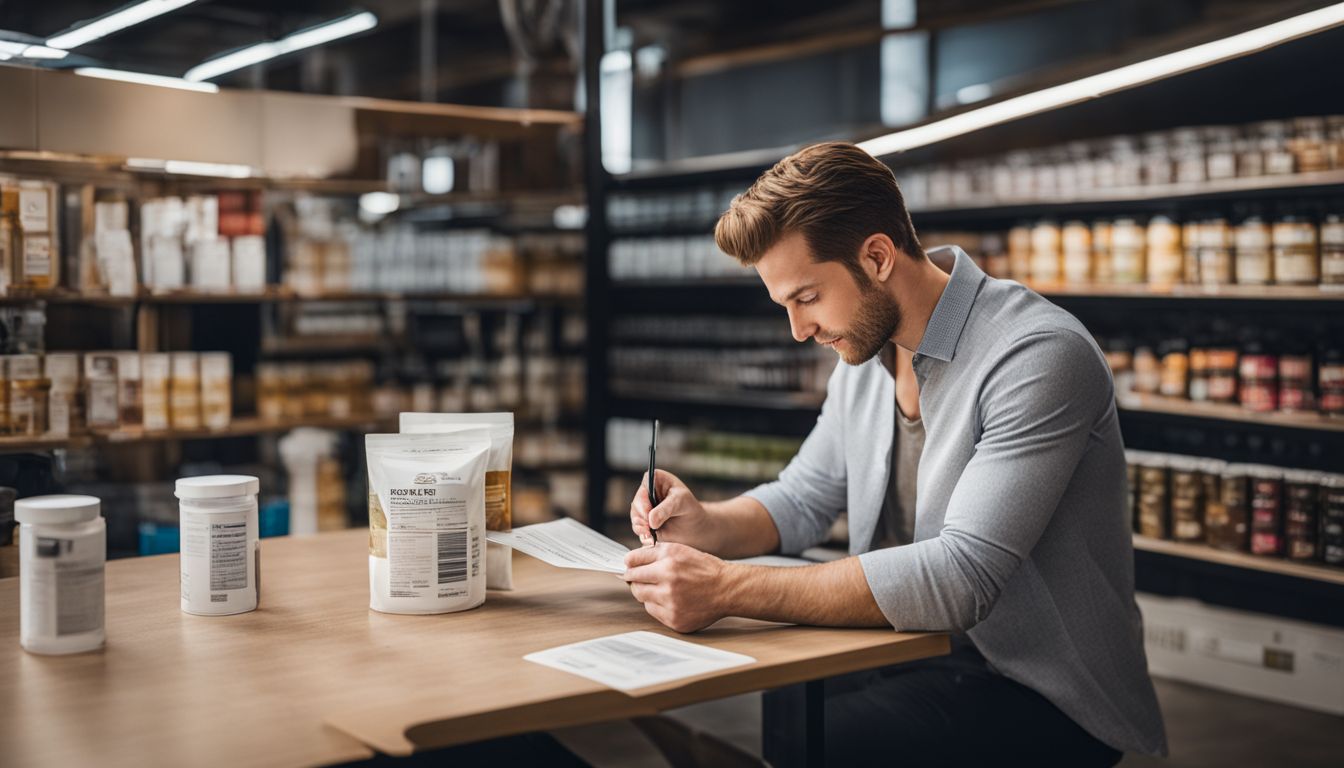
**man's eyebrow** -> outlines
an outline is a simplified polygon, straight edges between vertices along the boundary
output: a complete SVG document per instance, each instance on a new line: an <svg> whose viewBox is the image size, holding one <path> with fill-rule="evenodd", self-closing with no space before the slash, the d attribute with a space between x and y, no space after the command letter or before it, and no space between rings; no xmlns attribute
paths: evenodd
<svg viewBox="0 0 1344 768"><path fill-rule="evenodd" d="M817 282L811 282L795 288L791 293L778 303L782 304L786 304L794 300L801 293L817 286Z"/></svg>

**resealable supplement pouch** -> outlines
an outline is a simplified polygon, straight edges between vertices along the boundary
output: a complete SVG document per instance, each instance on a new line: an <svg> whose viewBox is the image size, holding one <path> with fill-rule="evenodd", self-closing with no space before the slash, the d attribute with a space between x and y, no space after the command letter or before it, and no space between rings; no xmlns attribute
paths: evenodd
<svg viewBox="0 0 1344 768"><path fill-rule="evenodd" d="M381 612L411 614L446 613L474 608L484 602L485 480L490 441L488 432L480 428L440 434L367 434L366 453L369 475L369 551L370 607Z"/></svg>
<svg viewBox="0 0 1344 768"><path fill-rule="evenodd" d="M511 475L514 429L514 417L512 413L400 413L400 429L403 434L434 433L448 433L471 429L485 428L489 433L491 445L486 476L486 529L496 531L510 531L512 526ZM513 589L511 548L488 542L486 550L487 588L505 590Z"/></svg>

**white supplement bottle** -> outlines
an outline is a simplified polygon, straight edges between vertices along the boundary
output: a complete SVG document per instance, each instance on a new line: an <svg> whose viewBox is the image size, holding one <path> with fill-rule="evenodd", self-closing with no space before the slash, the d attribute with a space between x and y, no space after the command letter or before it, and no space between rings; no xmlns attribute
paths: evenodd
<svg viewBox="0 0 1344 768"><path fill-rule="evenodd" d="M240 475L217 475L178 479L174 493L180 501L180 520L181 542L180 568L181 611L197 615L231 615L255 610L258 604L260 579L258 505L259 480L255 477Z"/></svg>
<svg viewBox="0 0 1344 768"><path fill-rule="evenodd" d="M22 499L15 502L15 517L20 524L20 643L27 651L40 654L70 654L98 649L105 643L104 612L104 571L106 556L106 525L100 514L100 501L97 497L78 495L50 495Z"/></svg>

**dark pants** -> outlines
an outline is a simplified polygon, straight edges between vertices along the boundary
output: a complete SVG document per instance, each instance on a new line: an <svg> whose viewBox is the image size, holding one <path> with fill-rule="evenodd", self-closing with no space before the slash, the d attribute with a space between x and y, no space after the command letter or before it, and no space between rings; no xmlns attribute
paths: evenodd
<svg viewBox="0 0 1344 768"><path fill-rule="evenodd" d="M1078 768L1115 765L1123 754L1094 738L1041 695L993 671L971 644L957 641L950 655L827 680L825 708L825 748L827 765L895 765L926 766L995 765L1072 766Z"/></svg>

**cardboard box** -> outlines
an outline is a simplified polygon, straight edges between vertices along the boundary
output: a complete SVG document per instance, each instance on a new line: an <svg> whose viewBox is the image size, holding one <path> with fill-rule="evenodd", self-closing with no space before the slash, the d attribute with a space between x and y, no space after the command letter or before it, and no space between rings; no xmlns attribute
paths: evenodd
<svg viewBox="0 0 1344 768"><path fill-rule="evenodd" d="M1140 593L1136 597L1144 618L1145 644L1151 675L1202 685L1254 697L1344 716L1344 630L1276 617L1211 606L1190 599L1168 598Z"/></svg>

